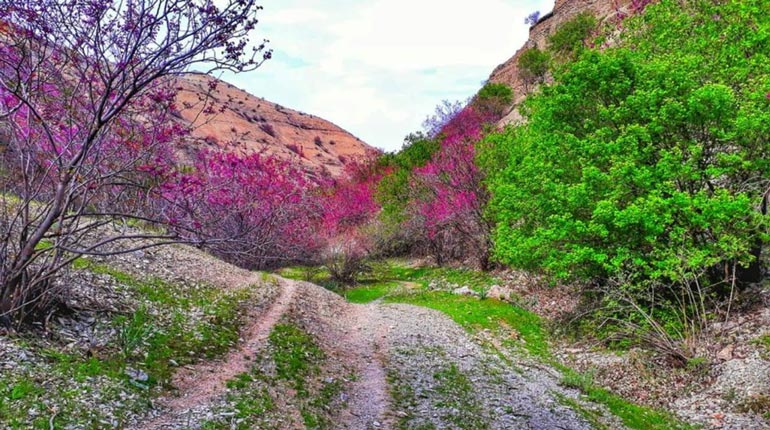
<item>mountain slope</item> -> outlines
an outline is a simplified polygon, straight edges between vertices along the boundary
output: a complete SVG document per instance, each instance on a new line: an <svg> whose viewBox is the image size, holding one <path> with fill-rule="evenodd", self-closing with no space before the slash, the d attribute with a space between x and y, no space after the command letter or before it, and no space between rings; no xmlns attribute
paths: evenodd
<svg viewBox="0 0 770 430"><path fill-rule="evenodd" d="M556 0L553 10L541 17L537 24L531 27L529 31L529 39L511 58L496 67L489 77L489 82L506 84L514 90L514 107L522 102L532 88L527 88L518 68L518 62L521 55L530 48L536 47L542 50L547 48L549 36L555 32L560 26L582 12L592 13L601 22L620 13L629 13L634 0ZM513 109L510 113L501 120L501 124L516 122L521 119L517 109Z"/></svg>
<svg viewBox="0 0 770 430"><path fill-rule="evenodd" d="M342 173L346 164L378 151L343 129L321 118L286 108L280 105L252 95L232 85L207 75L192 73L178 78L178 102L180 119L193 126L194 147L187 148L189 153L193 153L196 147L205 147L243 153L262 152L295 162L310 174L338 176Z"/></svg>

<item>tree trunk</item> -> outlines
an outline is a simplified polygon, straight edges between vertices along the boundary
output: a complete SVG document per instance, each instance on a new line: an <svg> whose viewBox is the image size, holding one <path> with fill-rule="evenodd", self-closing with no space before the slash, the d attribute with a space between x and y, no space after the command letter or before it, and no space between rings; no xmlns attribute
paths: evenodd
<svg viewBox="0 0 770 430"><path fill-rule="evenodd" d="M736 280L739 285L744 286L755 283L759 283L763 280L762 265L761 257L763 244L761 239L757 238L753 248L749 251L754 258L747 268L738 267L736 271ZM763 196L760 210L763 215L767 215L768 211L768 199L770 196L770 188Z"/></svg>

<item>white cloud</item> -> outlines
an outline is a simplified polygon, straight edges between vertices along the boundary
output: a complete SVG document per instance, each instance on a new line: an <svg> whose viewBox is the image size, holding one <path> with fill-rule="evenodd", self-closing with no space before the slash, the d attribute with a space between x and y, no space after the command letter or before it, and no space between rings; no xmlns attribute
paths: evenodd
<svg viewBox="0 0 770 430"><path fill-rule="evenodd" d="M535 10L548 11L552 6L552 0L509 0L443 1L438 0L282 0L266 4L255 37L269 39L277 56L253 73L224 78L254 94L289 107L321 116L345 128L368 143L389 150L400 148L404 135L419 128L422 121L442 99L464 99L472 95L498 64L504 62L526 41L528 30L523 18Z"/></svg>

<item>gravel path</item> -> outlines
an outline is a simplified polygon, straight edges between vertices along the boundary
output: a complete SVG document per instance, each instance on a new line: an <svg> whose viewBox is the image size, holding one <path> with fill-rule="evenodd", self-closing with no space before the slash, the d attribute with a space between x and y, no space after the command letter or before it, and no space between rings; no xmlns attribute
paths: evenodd
<svg viewBox="0 0 770 430"><path fill-rule="evenodd" d="M374 324L387 328L388 372L400 387L392 387L410 398L400 406L407 409L395 411L406 428L469 429L526 429L541 430L564 429L575 430L591 427L572 410L564 406L559 397L577 399L577 393L560 387L552 374L541 370L518 367L504 359L494 351L483 348L469 336L467 332L442 313L433 310L407 305L389 305L376 307L370 314Z"/></svg>
<svg viewBox="0 0 770 430"><path fill-rule="evenodd" d="M337 295L313 284L300 283L298 298L290 314L304 321L327 350L331 350L357 376L348 390L347 410L341 411L335 428L360 430L405 428L410 429L493 429L572 430L589 429L590 425L569 407L564 406L564 398L580 403L578 392L560 387L555 372L534 366L517 366L495 351L483 348L466 331L445 315L437 311L409 305L349 304Z"/></svg>
<svg viewBox="0 0 770 430"><path fill-rule="evenodd" d="M163 413L136 427L142 430L195 428L225 392L225 382L251 365L251 360L263 347L271 329L278 321L291 321L305 328L318 342L331 359L325 371L347 381L342 409L334 413L333 428L342 430L419 429L496 430L530 429L535 430L580 430L591 428L576 412L565 406L564 398L579 401L577 393L559 386L554 373L527 366L516 366L495 350L485 349L463 329L440 312L408 305L349 304L339 296L316 285L278 278L279 296L267 310L254 315L254 321L247 329L243 346L230 354L223 361L195 366L180 373L176 383L180 393L178 397L162 400Z"/></svg>

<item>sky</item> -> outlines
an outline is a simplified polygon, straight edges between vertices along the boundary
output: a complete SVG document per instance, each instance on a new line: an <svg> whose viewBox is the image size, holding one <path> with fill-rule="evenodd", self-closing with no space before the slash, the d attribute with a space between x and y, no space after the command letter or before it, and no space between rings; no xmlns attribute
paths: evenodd
<svg viewBox="0 0 770 430"><path fill-rule="evenodd" d="M507 61L528 39L528 27L524 22L525 17L536 10L549 12L554 0L264 0L260 21L252 39L268 39L274 52L273 58L254 71L235 75L226 74L221 78L253 94L289 108L322 117L347 130L369 144L388 151L399 150L406 135L421 128L421 124L442 100L464 100L475 94L497 65Z"/></svg>

